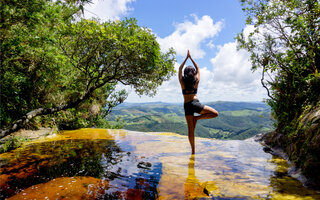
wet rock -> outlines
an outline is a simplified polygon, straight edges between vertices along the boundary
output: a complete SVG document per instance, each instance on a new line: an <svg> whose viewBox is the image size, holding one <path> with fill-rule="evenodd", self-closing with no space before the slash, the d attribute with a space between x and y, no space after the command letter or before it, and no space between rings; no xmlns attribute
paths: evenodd
<svg viewBox="0 0 320 200"><path fill-rule="evenodd" d="M58 197L61 193L71 199L269 199L295 199L292 197L299 197L299 199L320 199L320 195L303 187L299 181L286 175L289 167L287 161L264 152L260 144L251 140L245 141L226 141L196 138L197 153L189 158L190 152L188 137L179 136L115 130L95 129L82 129L74 131L67 131L53 137L31 143L27 146L5 154L0 154L0 159L6 160L0 168L3 178L0 183L5 183L4 190L11 194L2 198L14 198L42 199L49 198L44 194L50 194L51 199L62 199L62 196ZM81 184L73 185L71 177L89 178ZM92 177L101 177L108 182ZM92 185L93 189L89 190Z"/></svg>
<svg viewBox="0 0 320 200"><path fill-rule="evenodd" d="M269 147L263 147L263 150L267 153L271 153L272 151L273 150Z"/></svg>
<svg viewBox="0 0 320 200"><path fill-rule="evenodd" d="M46 137L46 136L54 134L58 130L51 128L41 128L38 130L28 130L22 129L9 135L5 137L0 140L1 141L9 139L13 137L22 137L27 138L31 140L33 140Z"/></svg>
<svg viewBox="0 0 320 200"><path fill-rule="evenodd" d="M204 193L209 196L212 195L214 195L215 196L220 194L218 186L212 181L208 181L202 184L203 190Z"/></svg>
<svg viewBox="0 0 320 200"><path fill-rule="evenodd" d="M307 108L300 116L295 119L295 123L292 128L294 130L291 132L273 132L265 134L261 137L261 141L269 146L273 149L270 153L274 154L279 155L292 161L294 165L297 169L296 171L301 172L306 178L300 178L304 176L299 173L292 176L295 177L302 181L304 184L319 190L320 188L320 121L320 106ZM275 149L282 149L286 154L280 152L282 151L275 151Z"/></svg>
<svg viewBox="0 0 320 200"><path fill-rule="evenodd" d="M81 199L99 199L104 193L104 192L108 187L108 183L107 181L91 177L61 177L45 183L32 186L7 199L12 200L18 199L16 200L29 199L76 199L74 200Z"/></svg>
<svg viewBox="0 0 320 200"><path fill-rule="evenodd" d="M136 166L139 168L146 169L150 169L152 166L153 165L149 162L145 162L141 161L142 162L138 162L140 163Z"/></svg>

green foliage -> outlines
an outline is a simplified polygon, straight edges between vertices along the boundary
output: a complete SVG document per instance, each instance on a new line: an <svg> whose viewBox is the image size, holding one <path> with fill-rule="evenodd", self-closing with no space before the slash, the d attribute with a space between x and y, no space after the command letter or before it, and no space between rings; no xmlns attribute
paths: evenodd
<svg viewBox="0 0 320 200"><path fill-rule="evenodd" d="M17 136L13 136L15 137L12 137L3 141L1 142L3 142L0 147L0 153L2 153L7 152L20 147L24 142L28 141L28 139L23 137Z"/></svg>
<svg viewBox="0 0 320 200"><path fill-rule="evenodd" d="M15 1L5 0L1 2L1 27L0 31L1 47L0 55L1 59L1 103L0 107L1 115L1 128L8 127L31 111L40 108L47 109L50 116L41 118L48 120L54 118L58 126L65 128L74 128L96 126L104 126L102 120L115 106L123 102L127 96L126 90L117 91L116 87L119 83L132 86L138 94L155 95L157 87L174 74L174 52L171 48L167 53L161 53L155 36L149 29L138 27L136 19L126 19L122 21L110 22L102 22L95 20L87 20L79 18L83 5L88 1L51 1L45 0Z"/></svg>
<svg viewBox="0 0 320 200"><path fill-rule="evenodd" d="M272 115L276 120L276 132L266 137L266 141L269 145L282 147L288 155L289 159L309 178L308 182L309 186L315 187L319 187L320 172L318 172L320 160L319 147L319 120L310 121L311 118L319 119L320 90L320 5L319 0L288 0L284 1L280 0L269 1L261 0L241 0L245 11L248 15L247 25L252 24L255 30L247 36L243 33L239 34L237 38L241 48L247 49L251 54L251 60L253 64L253 70L259 68L263 68L263 74L268 73L272 73L273 77L270 81L266 82L262 80L264 87L271 90L268 102L272 109Z"/></svg>
<svg viewBox="0 0 320 200"><path fill-rule="evenodd" d="M54 86L58 85L59 79L58 61L56 55L59 54L58 48L51 44L55 43L54 31L59 24L62 17L71 13L61 5L49 3L44 1L1 1L2 14L1 29L1 112L1 124L5 125L16 120L29 110L36 108L44 102L47 95L45 91L50 90L54 90ZM52 80L52 86L48 83ZM61 58L59 62L64 62ZM52 78L57 77L57 79Z"/></svg>
<svg viewBox="0 0 320 200"><path fill-rule="evenodd" d="M241 0L244 10L248 16L247 25L253 25L254 30L249 34L240 33L237 38L240 48L244 48L250 52L253 65L252 70L262 68L264 73L273 73L272 79L263 83L265 87L271 90L268 102L272 109L274 118L277 120L277 131L289 134L296 126L295 122L304 110L304 108L310 105L314 106L320 101L320 78L319 74L320 68L320 8L319 1L315 0L304 0L300 1L294 0L283 1L279 0L272 1L256 0Z"/></svg>
<svg viewBox="0 0 320 200"><path fill-rule="evenodd" d="M207 104L218 109L220 114L218 118L198 121L195 134L199 137L223 139L247 139L259 133L266 132L272 130L272 123L270 119L270 111L264 104L258 103L244 103L222 102L217 102ZM120 117L123 120L125 129L145 132L172 132L184 135L188 134L183 108L183 106L179 104L157 103L135 104L128 104L126 103L115 108L107 118L111 125Z"/></svg>

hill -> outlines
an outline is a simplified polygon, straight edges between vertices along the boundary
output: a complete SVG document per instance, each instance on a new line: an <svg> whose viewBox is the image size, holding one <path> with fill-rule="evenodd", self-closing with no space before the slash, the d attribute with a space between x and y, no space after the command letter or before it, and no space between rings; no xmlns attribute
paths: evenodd
<svg viewBox="0 0 320 200"><path fill-rule="evenodd" d="M272 122L270 118L270 109L265 103L239 102L210 102L205 104L217 109L220 114L218 118L198 121L196 129L196 136L208 138L227 139L245 139L262 132L267 132L272 130ZM188 135L184 113L183 104L171 103L155 102L153 103L124 103L115 108L107 118L111 125L122 121L125 129L129 130L149 132L173 132L184 135Z"/></svg>

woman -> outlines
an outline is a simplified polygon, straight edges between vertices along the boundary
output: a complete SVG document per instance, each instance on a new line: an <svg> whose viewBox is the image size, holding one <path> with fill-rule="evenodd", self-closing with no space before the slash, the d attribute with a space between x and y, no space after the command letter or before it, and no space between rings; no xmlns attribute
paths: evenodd
<svg viewBox="0 0 320 200"><path fill-rule="evenodd" d="M197 121L201 119L207 119L214 118L218 116L218 112L214 109L208 106L201 104L198 99L197 94L198 85L200 80L200 71L198 66L196 62L192 58L188 50L187 56L180 66L179 69L179 81L181 86L184 99L185 118L187 122L188 128L188 136L192 151L192 155L195 153L194 134ZM192 61L194 67L190 66L186 67L184 71L184 75L182 75L182 70L188 58ZM197 116L194 116L194 112L195 113L201 114Z"/></svg>

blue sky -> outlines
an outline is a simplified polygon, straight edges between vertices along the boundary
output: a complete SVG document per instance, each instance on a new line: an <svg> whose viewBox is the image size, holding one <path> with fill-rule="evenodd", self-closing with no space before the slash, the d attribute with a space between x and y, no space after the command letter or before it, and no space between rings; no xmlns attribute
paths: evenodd
<svg viewBox="0 0 320 200"><path fill-rule="evenodd" d="M266 97L266 92L260 84L260 74L259 70L253 73L250 71L249 53L243 50L239 51L236 50L237 44L234 38L241 31L249 32L253 28L245 25L245 15L238 0L201 0L197 1L185 0L93 0L93 4L85 6L85 18L97 17L103 20L115 20L133 17L137 19L139 26L150 28L156 36L161 47L162 51L166 51L169 47L173 47L177 53L177 62L175 66L177 69L184 58L188 49L200 67L201 79L198 91L198 96L202 102L221 101L262 101ZM140 97L129 87L119 86L119 88L126 88L129 92L127 102L150 102L154 101L173 102L183 102L179 84L176 75L159 87L157 95L153 98L145 96ZM187 62L187 65L192 63Z"/></svg>

